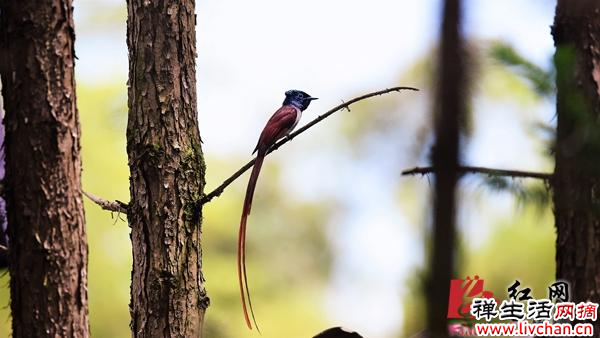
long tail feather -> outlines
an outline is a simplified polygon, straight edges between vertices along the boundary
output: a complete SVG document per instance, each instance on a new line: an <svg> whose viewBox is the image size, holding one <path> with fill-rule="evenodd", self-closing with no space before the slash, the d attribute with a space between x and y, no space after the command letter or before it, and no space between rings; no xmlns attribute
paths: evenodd
<svg viewBox="0 0 600 338"><path fill-rule="evenodd" d="M238 240L238 249L237 260L238 276L243 310L246 323L249 328L252 329L252 324L251 324L246 303L246 297L255 328L260 332L259 328L256 322L249 291L247 278L245 261L246 256L245 254L246 228L247 218L250 213L253 197L257 181L264 159L264 155L259 154L256 159L247 188L243 208L240 224Z"/></svg>

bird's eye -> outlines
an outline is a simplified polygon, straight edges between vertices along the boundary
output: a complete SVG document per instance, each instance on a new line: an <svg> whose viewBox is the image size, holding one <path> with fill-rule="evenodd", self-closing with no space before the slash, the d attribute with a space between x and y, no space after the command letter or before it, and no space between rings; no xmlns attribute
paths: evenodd
<svg viewBox="0 0 600 338"><path fill-rule="evenodd" d="M297 98L299 99L303 99L304 97L304 95L302 93L298 93Z"/></svg>

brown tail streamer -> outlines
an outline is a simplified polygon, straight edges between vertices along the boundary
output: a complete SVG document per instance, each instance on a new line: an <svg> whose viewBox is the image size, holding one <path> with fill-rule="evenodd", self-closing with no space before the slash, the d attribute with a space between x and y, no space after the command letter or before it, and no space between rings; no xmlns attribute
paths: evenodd
<svg viewBox="0 0 600 338"><path fill-rule="evenodd" d="M249 182L247 187L239 229L237 262L238 276L242 303L245 320L248 328L252 329L252 325L248 313L248 308L249 308L252 319L252 321L258 332L261 332L257 324L253 310L248 285L245 260L246 260L246 248L245 244L246 240L246 230L247 218L250 212L254 193L257 181L264 159L264 155L259 154L256 159L253 169L251 173ZM248 307L246 304L246 297L248 302Z"/></svg>

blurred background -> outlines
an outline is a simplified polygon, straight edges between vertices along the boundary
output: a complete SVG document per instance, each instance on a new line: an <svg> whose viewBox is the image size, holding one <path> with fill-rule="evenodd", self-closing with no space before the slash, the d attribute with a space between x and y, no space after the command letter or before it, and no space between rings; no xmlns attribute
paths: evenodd
<svg viewBox="0 0 600 338"><path fill-rule="evenodd" d="M429 163L435 60L441 8L441 1L345 0L316 1L262 0L207 0L197 2L197 61L199 121L207 167L208 192L251 158L250 154L267 119L279 106L287 89L301 89L318 98L304 114L302 125L331 107L360 94L398 85L415 86L422 91L391 94L364 102L336 114L269 156L259 180L248 235L248 270L256 315L264 337L308 337L328 327L343 325L371 338L408 337L423 328L423 285L430 218L429 181L427 177L402 177L401 170ZM552 172L551 146L555 121L552 70L553 43L550 31L555 2L544 0L469 1L465 1L464 23L470 51L470 100L461 156L465 164L498 168ZM554 276L554 230L547 191L540 182L464 176L459 189L459 278L478 275L495 294L505 299L506 288L516 279L533 290L534 297L542 298ZM75 0L78 108L81 116L84 190L108 199L129 200L125 131L127 118L127 87L126 4L115 0ZM89 310L93 337L129 337L129 288L132 258L126 218L105 211L86 200L86 215L89 238ZM258 333L245 329L236 276L235 249L247 173L204 208L203 241L206 285L211 301L205 324L206 337L255 337ZM8 275L0 276L0 337L10 336Z"/></svg>

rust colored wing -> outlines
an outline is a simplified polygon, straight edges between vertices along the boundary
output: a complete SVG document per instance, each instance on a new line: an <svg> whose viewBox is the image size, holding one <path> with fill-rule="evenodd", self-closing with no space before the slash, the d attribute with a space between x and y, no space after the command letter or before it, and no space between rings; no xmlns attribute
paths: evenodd
<svg viewBox="0 0 600 338"><path fill-rule="evenodd" d="M258 154L266 155L268 150L276 141L285 136L294 128L298 121L298 118L300 113L298 109L290 105L285 105L276 111L269 120L263 130L260 136L256 147L253 153L258 151Z"/></svg>

